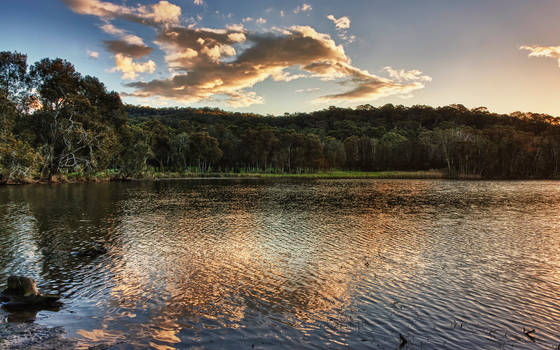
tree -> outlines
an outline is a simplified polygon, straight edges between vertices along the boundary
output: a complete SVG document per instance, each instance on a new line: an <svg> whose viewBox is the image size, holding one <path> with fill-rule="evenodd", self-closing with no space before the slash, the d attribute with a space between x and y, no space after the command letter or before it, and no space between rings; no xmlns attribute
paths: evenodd
<svg viewBox="0 0 560 350"><path fill-rule="evenodd" d="M159 171L164 171L165 167L164 166L168 164L170 159L170 153L171 149L170 144L171 139L170 138L169 129L157 119L153 119L143 125L145 132L148 137L148 144L150 145L151 151L152 159L159 168Z"/></svg>
<svg viewBox="0 0 560 350"><path fill-rule="evenodd" d="M151 151L148 142L148 138L141 127L127 124L124 124L119 130L119 144L122 145L118 159L117 166L122 177L132 177L140 175L146 170L147 160L149 159Z"/></svg>
<svg viewBox="0 0 560 350"><path fill-rule="evenodd" d="M26 55L18 53L4 52L0 52L0 182L10 181L11 180L20 181L30 176L40 158L37 153L27 141L16 138L13 133L13 129L21 113L23 112L26 100L26 92L29 82L27 71Z"/></svg>
<svg viewBox="0 0 560 350"><path fill-rule="evenodd" d="M22 181L30 177L34 168L40 160L40 156L35 151L28 143L18 140L11 134L0 137L0 183L12 180L15 181Z"/></svg>
<svg viewBox="0 0 560 350"><path fill-rule="evenodd" d="M173 136L171 139L170 145L173 163L175 167L181 170L185 170L187 168L188 164L190 145L190 137L186 132L182 132Z"/></svg>
<svg viewBox="0 0 560 350"><path fill-rule="evenodd" d="M26 105L29 101L29 87L30 81L27 72L27 55L16 52L10 52L4 51L0 53L0 95L1 95L13 102L17 109L21 111L25 109Z"/></svg>
<svg viewBox="0 0 560 350"><path fill-rule="evenodd" d="M346 153L343 142L331 137L326 137L323 142L324 158L324 169L342 168L345 166L346 160Z"/></svg>
<svg viewBox="0 0 560 350"><path fill-rule="evenodd" d="M92 84L93 80L87 76L84 80L71 63L61 59L44 59L32 65L30 73L31 79L39 94L41 108L33 115L39 126L36 130L40 143L38 149L42 156L43 162L41 172L43 178L52 179L53 175L64 170L83 172L95 171L98 167L107 166L111 161L111 155L116 145L116 136L110 125L105 124L99 109L97 105L106 92L103 86Z"/></svg>
<svg viewBox="0 0 560 350"><path fill-rule="evenodd" d="M190 143L189 147L191 151L191 155L196 162L199 170L204 172L209 170L212 164L221 158L223 154L219 147L218 140L212 137L206 132L198 132L192 134L190 138Z"/></svg>

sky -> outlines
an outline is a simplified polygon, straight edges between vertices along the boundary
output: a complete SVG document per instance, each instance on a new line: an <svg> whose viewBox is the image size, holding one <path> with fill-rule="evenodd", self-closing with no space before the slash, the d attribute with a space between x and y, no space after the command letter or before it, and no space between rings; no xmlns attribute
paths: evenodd
<svg viewBox="0 0 560 350"><path fill-rule="evenodd" d="M116 90L127 103L157 107L185 106L194 107L210 106L236 111L276 115L317 110L331 106L350 107L366 104L377 106L389 103L409 106L418 104L436 106L462 104L469 108L486 107L497 113L534 112L560 115L560 0L430 0L416 1L394 0L237 0L126 0L2 0L0 4L0 50L26 53L30 64L44 57L59 57L72 62L80 73L96 76L111 90Z"/></svg>

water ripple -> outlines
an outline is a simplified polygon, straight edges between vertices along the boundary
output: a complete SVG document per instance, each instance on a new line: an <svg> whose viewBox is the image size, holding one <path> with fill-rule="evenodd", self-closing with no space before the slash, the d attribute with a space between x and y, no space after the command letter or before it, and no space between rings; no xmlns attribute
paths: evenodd
<svg viewBox="0 0 560 350"><path fill-rule="evenodd" d="M36 322L63 327L84 346L111 343L116 347L195 348L398 348L402 334L409 349L511 349L556 348L560 342L560 223L556 220L560 207L560 185L555 182L490 182L371 180L287 181L248 180L195 180L128 183L8 187L0 188L0 283L12 274L26 274L36 279L44 291L61 293L66 304L60 312L38 312ZM99 256L85 257L75 254L102 245L108 252ZM534 340L523 334L522 329L535 329Z"/></svg>

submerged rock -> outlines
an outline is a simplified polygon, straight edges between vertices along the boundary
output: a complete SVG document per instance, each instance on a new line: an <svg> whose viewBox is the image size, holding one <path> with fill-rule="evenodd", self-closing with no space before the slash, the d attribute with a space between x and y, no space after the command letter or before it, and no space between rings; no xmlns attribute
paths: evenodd
<svg viewBox="0 0 560 350"><path fill-rule="evenodd" d="M65 333L63 328L50 328L30 323L0 323L0 349L5 350L27 349L30 350L58 350L75 349L77 343L71 340L65 339Z"/></svg>
<svg viewBox="0 0 560 350"><path fill-rule="evenodd" d="M8 280L7 288L0 294L0 299L3 303L2 307L9 311L31 310L52 309L57 309L62 305L59 301L60 297L57 295L44 295L39 292L36 286L36 282L32 279L24 276L10 276Z"/></svg>
<svg viewBox="0 0 560 350"><path fill-rule="evenodd" d="M36 286L36 282L32 279L27 277L19 276L11 276L8 278L7 289L2 293L5 295L18 296L25 297L36 296L40 295L40 294Z"/></svg>
<svg viewBox="0 0 560 350"><path fill-rule="evenodd" d="M108 252L106 248L104 247L95 247L97 248L92 248L73 253L72 255L76 257L83 258L95 258Z"/></svg>

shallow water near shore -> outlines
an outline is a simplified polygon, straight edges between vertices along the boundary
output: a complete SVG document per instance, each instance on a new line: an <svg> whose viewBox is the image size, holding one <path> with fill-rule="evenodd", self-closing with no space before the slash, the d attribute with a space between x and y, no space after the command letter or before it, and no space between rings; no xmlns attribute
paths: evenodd
<svg viewBox="0 0 560 350"><path fill-rule="evenodd" d="M0 313L5 322L34 318L37 324L62 327L82 347L108 343L124 349L136 347L213 349L224 348L399 348L400 334L408 341L402 348L415 349L469 348L502 349L557 348L560 336L560 182L532 181L362 180L214 179L197 179L148 182L46 185L0 187L0 286L5 283L9 275L20 274L35 278L42 292L62 294L64 306L59 312L42 311L34 315ZM108 252L97 256L85 256L79 252L103 246ZM526 336L521 329L535 329L534 337Z"/></svg>

